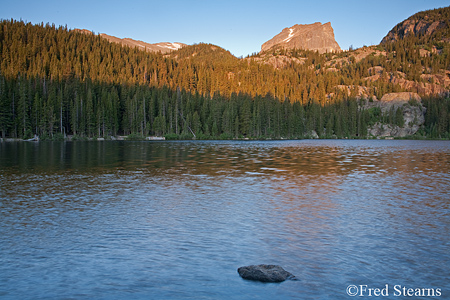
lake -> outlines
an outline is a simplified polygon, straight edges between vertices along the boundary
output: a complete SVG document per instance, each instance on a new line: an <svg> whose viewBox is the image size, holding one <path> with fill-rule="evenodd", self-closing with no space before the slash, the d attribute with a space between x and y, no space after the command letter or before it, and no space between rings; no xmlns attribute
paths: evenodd
<svg viewBox="0 0 450 300"><path fill-rule="evenodd" d="M205 141L145 142L109 141L101 142L0 142L0 299L352 299L351 295L370 297L378 294L384 299L414 298L431 299L450 299L450 141L365 140L301 140L297 141ZM280 283L263 283L244 280L237 273L237 267L254 264L279 264L299 280Z"/></svg>

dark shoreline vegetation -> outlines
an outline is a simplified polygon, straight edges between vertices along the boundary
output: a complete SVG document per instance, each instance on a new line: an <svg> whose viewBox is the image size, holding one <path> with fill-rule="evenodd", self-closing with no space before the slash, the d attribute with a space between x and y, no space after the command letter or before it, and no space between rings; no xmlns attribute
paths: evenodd
<svg viewBox="0 0 450 300"><path fill-rule="evenodd" d="M13 21L1 21L0 26L1 55L0 68L0 137L4 140L13 138L28 139L38 136L40 140L63 140L70 136L72 140L107 139L119 136L127 136L129 140L141 140L148 136L160 136L170 140L286 139L327 138L356 139L377 138L368 134L368 128L376 123L391 126L403 126L403 115L400 107L386 112L364 105L370 100L358 98L355 89L348 94L334 87L339 84L352 85L362 84L362 78L370 73L369 68L380 64L387 70L401 70L411 79L419 78L417 65L432 69L447 69L450 58L448 45L438 45L444 54L421 59L417 51L400 51L406 47L417 48L424 40L411 38L379 47L397 55L388 57L374 56L356 63L351 55L349 64L340 66L339 72L327 72L323 66L333 55L293 49L289 55L307 60L306 64L295 64L279 69L250 60L239 59L217 46L203 44L186 47L169 55L150 53L111 43L93 34L86 34L47 24L34 25ZM415 139L450 139L450 96L422 96L422 105L426 107L425 122L414 136L408 137ZM379 100L386 93L405 91L394 83L378 80L368 87ZM334 92L333 99L325 96ZM339 53L343 57L352 53ZM430 47L434 45L432 41L428 41Z"/></svg>
<svg viewBox="0 0 450 300"><path fill-rule="evenodd" d="M2 139L13 138L30 139L36 135L41 140L65 140L69 135L72 140L86 140L100 138L111 139L111 137L126 136L128 140L143 140L148 136L160 136L170 140L188 140L275 139L335 138L346 139L356 139L377 138L367 134L367 128L377 122L388 125L401 125L403 116L393 112L383 114L374 108L364 109L362 100L351 98L325 106L313 102L305 106L298 102L281 101L268 95L264 97L233 93L231 100L216 93L213 97L194 94L179 89L175 91L165 88L96 84L74 80L47 82L38 78L28 79L7 80L0 76L0 99L12 99L13 105L4 100L0 117L0 130ZM412 139L449 139L449 126L450 98L446 97L423 98L422 103L427 109L424 126L413 136L405 137Z"/></svg>

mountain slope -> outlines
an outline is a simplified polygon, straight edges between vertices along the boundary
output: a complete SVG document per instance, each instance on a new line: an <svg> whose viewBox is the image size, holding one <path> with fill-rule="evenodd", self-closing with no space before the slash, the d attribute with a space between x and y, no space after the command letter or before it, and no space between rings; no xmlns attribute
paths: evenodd
<svg viewBox="0 0 450 300"><path fill-rule="evenodd" d="M260 50L265 51L275 46L280 46L284 48L291 49L295 48L300 49L318 51L319 53L332 52L339 52L341 50L337 42L335 41L334 32L330 22L326 23L322 25L319 21L313 24L301 25L295 25L289 28L285 28L277 35L262 45Z"/></svg>
<svg viewBox="0 0 450 300"><path fill-rule="evenodd" d="M392 42L350 51L328 53L286 47L294 38L296 28L288 28L281 40L286 44L277 44L268 50L244 59L236 58L223 48L209 44L191 45L169 53L140 51L143 47L126 47L86 31L81 33L61 27L12 21L0 21L0 130L5 137L30 136L31 133L50 136L57 132L93 137L133 133L162 135L166 134L185 135L193 132L211 137L301 137L309 136L332 137L366 137L371 127L376 135L411 134L410 130L401 130L406 123L404 104L420 107L419 95L428 110L421 134L436 137L449 137L450 101L440 97L450 89L450 44L432 37L421 40L417 37L396 40ZM393 94L402 104L385 110L382 105L386 94ZM412 117L413 123L421 128L422 115ZM413 99L405 98L401 95L414 95ZM389 125L391 130L380 132ZM427 97L438 100L428 102Z"/></svg>
<svg viewBox="0 0 450 300"><path fill-rule="evenodd" d="M448 7L431 10L423 11L415 14L404 21L398 24L382 39L381 43L385 43L399 40L408 36L427 37L440 41L443 40L449 42L450 40L450 6Z"/></svg>
<svg viewBox="0 0 450 300"><path fill-rule="evenodd" d="M202 64L203 63L219 63L223 64L232 63L230 64L236 63L239 59L237 58L228 51L216 45L203 43L200 43L183 47L177 51L173 51L166 56L178 60L190 60L190 61Z"/></svg>
<svg viewBox="0 0 450 300"><path fill-rule="evenodd" d="M148 43L141 41L134 40L129 38L123 38L123 39L103 33L101 33L100 36L108 41L120 44L123 46L128 46L132 48L137 47L142 50L153 52L160 52L164 54L172 51L177 50L187 45L182 43L168 42L153 43ZM85 29L73 29L75 31L88 34L93 33Z"/></svg>
<svg viewBox="0 0 450 300"><path fill-rule="evenodd" d="M141 41L137 41L129 38L122 39L102 33L100 36L106 39L111 42L114 42L131 47L137 47L143 50L152 52L156 52L167 53L172 51L177 50L187 45L182 43L168 42L164 42L156 43L152 44Z"/></svg>

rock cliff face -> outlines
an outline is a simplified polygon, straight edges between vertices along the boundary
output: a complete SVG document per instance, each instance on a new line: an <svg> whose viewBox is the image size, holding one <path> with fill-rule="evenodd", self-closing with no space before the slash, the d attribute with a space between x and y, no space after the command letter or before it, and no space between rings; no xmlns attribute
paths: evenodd
<svg viewBox="0 0 450 300"><path fill-rule="evenodd" d="M431 36L437 32L443 30L448 33L448 29L450 28L450 22L449 18L450 14L450 7L420 12L414 15L402 22L398 24L382 39L381 43L384 43L401 39L408 35L423 36ZM445 36L445 32L444 31L444 36L440 37L446 39L450 38L449 36Z"/></svg>
<svg viewBox="0 0 450 300"><path fill-rule="evenodd" d="M444 94L448 93L450 86L450 71L445 70L441 70L439 74L421 74L420 76L422 80L421 82L408 80L406 78L406 74L399 71L391 72L383 74L384 68L378 66L376 70L374 67L371 71L375 74L364 78L367 82L374 82L378 80L382 80L397 85L406 90L411 90L416 91L422 95L431 95Z"/></svg>
<svg viewBox="0 0 450 300"><path fill-rule="evenodd" d="M381 43L385 43L391 41L395 41L401 39L409 34L414 35L432 35L436 30L444 27L445 23L442 21L435 21L431 23L427 23L426 21L422 20L413 20L415 19L410 20L408 19L395 27L384 37Z"/></svg>
<svg viewBox="0 0 450 300"><path fill-rule="evenodd" d="M262 45L260 50L265 51L275 46L280 46L284 48L293 48L317 51L320 53L331 52L339 52L341 49L336 41L335 42L334 32L330 22L323 24L317 22L313 24L301 25L295 25L289 28L285 28L277 35Z"/></svg>
<svg viewBox="0 0 450 300"><path fill-rule="evenodd" d="M376 123L368 129L369 136L382 137L404 137L414 135L425 122L425 116L426 109L422 104L420 96L416 93L404 92L398 93L390 93L383 96L380 101L375 101L367 103L369 107L379 107L383 113L389 113L390 110L395 109L402 109L404 124L402 127L395 125L389 125L380 123Z"/></svg>

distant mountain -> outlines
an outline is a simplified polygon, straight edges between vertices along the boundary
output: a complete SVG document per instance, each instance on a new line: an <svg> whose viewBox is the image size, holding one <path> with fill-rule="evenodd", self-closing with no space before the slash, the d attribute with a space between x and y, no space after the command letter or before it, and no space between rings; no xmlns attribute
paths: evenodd
<svg viewBox="0 0 450 300"><path fill-rule="evenodd" d="M263 51L244 58L238 58L219 46L203 43L188 46L180 43L166 43L152 44L104 35L95 35L89 30L70 30L62 26L26 23L12 20L0 20L0 134L3 138L14 137L31 138L34 134L47 138L74 134L77 138L108 137L120 135L166 135L170 138L187 138L192 135L198 138L300 138L309 137L344 138L390 137L416 134L421 137L450 138L450 77L449 8L419 13L394 28L390 42L341 52L330 24L296 25L286 29L262 46Z"/></svg>
<svg viewBox="0 0 450 300"><path fill-rule="evenodd" d="M317 22L313 24L301 25L295 25L289 28L285 28L278 34L261 46L261 51L265 51L275 46L280 46L284 48L291 49L295 48L300 49L318 51L319 53L332 52L339 52L341 49L336 41L335 42L334 32L330 22L323 24Z"/></svg>
<svg viewBox="0 0 450 300"><path fill-rule="evenodd" d="M167 42L153 43L153 44L135 40L128 38L123 38L123 39L106 34L102 33L101 32L100 36L111 42L117 43L126 46L133 47L131 48L137 47L141 49L141 50L145 50L151 52L160 52L164 54L172 51L177 50L187 45L183 43L173 42ZM84 29L75 29L75 31L89 34L91 31Z"/></svg>
<svg viewBox="0 0 450 300"><path fill-rule="evenodd" d="M450 41L450 7L436 9L419 12L404 21L399 23L382 39L381 43L397 41L407 36L428 37L437 40L446 41Z"/></svg>

